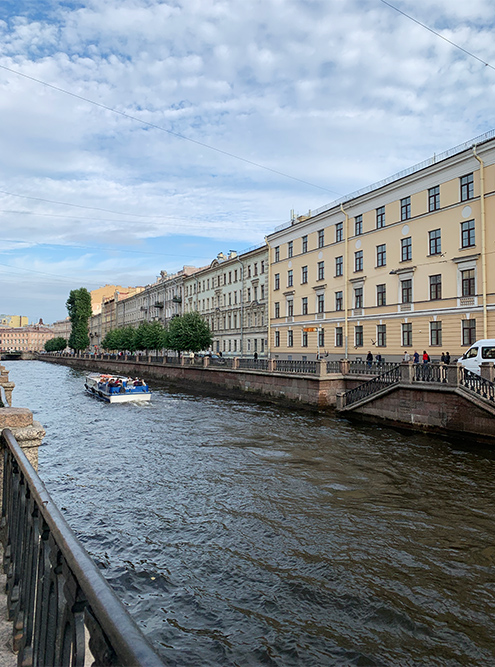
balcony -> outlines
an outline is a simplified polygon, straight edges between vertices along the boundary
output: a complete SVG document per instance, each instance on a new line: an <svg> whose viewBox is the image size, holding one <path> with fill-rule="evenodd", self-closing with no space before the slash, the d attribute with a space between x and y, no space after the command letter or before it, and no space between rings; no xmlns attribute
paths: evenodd
<svg viewBox="0 0 495 667"><path fill-rule="evenodd" d="M153 306L156 308L160 308L160 309L164 307L164 303L162 301L158 301L153 304Z"/></svg>
<svg viewBox="0 0 495 667"><path fill-rule="evenodd" d="M173 298L172 296L172 302L175 303L182 303L182 297L178 296L174 296Z"/></svg>

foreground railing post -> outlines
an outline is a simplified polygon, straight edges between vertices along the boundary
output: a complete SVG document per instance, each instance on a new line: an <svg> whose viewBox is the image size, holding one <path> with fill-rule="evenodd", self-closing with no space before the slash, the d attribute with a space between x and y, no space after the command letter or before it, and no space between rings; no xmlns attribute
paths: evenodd
<svg viewBox="0 0 495 667"><path fill-rule="evenodd" d="M163 662L146 640L69 527L9 429L3 429L0 437L3 446L4 469L2 515L2 538L5 552L4 567L7 572L7 591L9 612L14 624L14 648L19 651L18 664L27 667L74 667L89 664L100 667L134 666L139 667L163 667ZM85 656L87 630L91 655Z"/></svg>

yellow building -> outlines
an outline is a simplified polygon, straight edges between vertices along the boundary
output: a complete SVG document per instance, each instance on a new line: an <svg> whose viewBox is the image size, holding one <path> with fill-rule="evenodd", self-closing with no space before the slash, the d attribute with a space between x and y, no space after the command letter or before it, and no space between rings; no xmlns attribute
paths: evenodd
<svg viewBox="0 0 495 667"><path fill-rule="evenodd" d="M303 217L293 220L267 237L270 248L270 344L272 356L293 359L313 358L319 353L339 357L365 356L369 351L388 360L399 359L404 353L427 350L433 360L448 350L454 359L477 339L495 336L495 130L485 135Z"/></svg>
<svg viewBox="0 0 495 667"><path fill-rule="evenodd" d="M0 320L0 324L3 326L14 327L18 328L28 326L29 321L27 316L12 315L2 315Z"/></svg>

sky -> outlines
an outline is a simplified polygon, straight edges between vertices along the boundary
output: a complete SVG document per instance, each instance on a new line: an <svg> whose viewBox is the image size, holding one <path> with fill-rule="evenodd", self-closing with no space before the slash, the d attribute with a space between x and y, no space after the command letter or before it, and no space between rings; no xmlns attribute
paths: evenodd
<svg viewBox="0 0 495 667"><path fill-rule="evenodd" d="M0 0L0 314L22 315L49 323L67 317L65 303L71 289L116 284L132 286L152 284L163 269L172 274L186 265L207 266L218 253L258 246L275 227L289 221L291 213L304 214L494 128L495 88L495 14L490 0L307 0L102 0Z"/></svg>

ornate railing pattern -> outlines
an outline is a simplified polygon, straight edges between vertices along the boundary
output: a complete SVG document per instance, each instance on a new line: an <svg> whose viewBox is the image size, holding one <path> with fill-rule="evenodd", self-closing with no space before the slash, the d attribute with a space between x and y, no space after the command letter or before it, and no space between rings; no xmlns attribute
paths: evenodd
<svg viewBox="0 0 495 667"><path fill-rule="evenodd" d="M447 383L447 367L443 365L429 363L425 364L414 364L414 369L413 382L419 382Z"/></svg>
<svg viewBox="0 0 495 667"><path fill-rule="evenodd" d="M398 365L393 362L389 362L381 361L383 362L371 361L372 362L351 360L349 363L349 374L355 374L376 375L381 374L396 367Z"/></svg>
<svg viewBox="0 0 495 667"><path fill-rule="evenodd" d="M400 367L397 363L393 368L362 384L346 392L342 396L342 408L353 404L362 399L372 395L391 385L399 383L401 379Z"/></svg>
<svg viewBox="0 0 495 667"><path fill-rule="evenodd" d="M268 360L266 359L238 358L238 369L259 370L268 370Z"/></svg>
<svg viewBox="0 0 495 667"><path fill-rule="evenodd" d="M233 358L225 357L222 357L218 358L210 358L209 365L211 366L228 368L232 368L234 363L234 359Z"/></svg>
<svg viewBox="0 0 495 667"><path fill-rule="evenodd" d="M281 372L296 373L317 374L317 362L315 361L284 360L277 359L275 363L275 370Z"/></svg>
<svg viewBox="0 0 495 667"><path fill-rule="evenodd" d="M14 624L14 650L19 651L18 664L40 667L46 666L73 667L92 664L96 667L129 665L147 667L163 667L164 663L153 650L84 549L53 502L46 489L9 430L5 428L1 435L4 465L2 520L2 537L4 545L4 568L7 575L7 591L9 615ZM87 633L91 656L85 656Z"/></svg>
<svg viewBox="0 0 495 667"><path fill-rule="evenodd" d="M329 373L339 373L341 372L341 368L340 363L337 359L333 361L327 361L326 364L326 372Z"/></svg>
<svg viewBox="0 0 495 667"><path fill-rule="evenodd" d="M460 375L459 384L464 387L474 392L485 399L495 402L495 383L492 382L464 368L463 368Z"/></svg>

